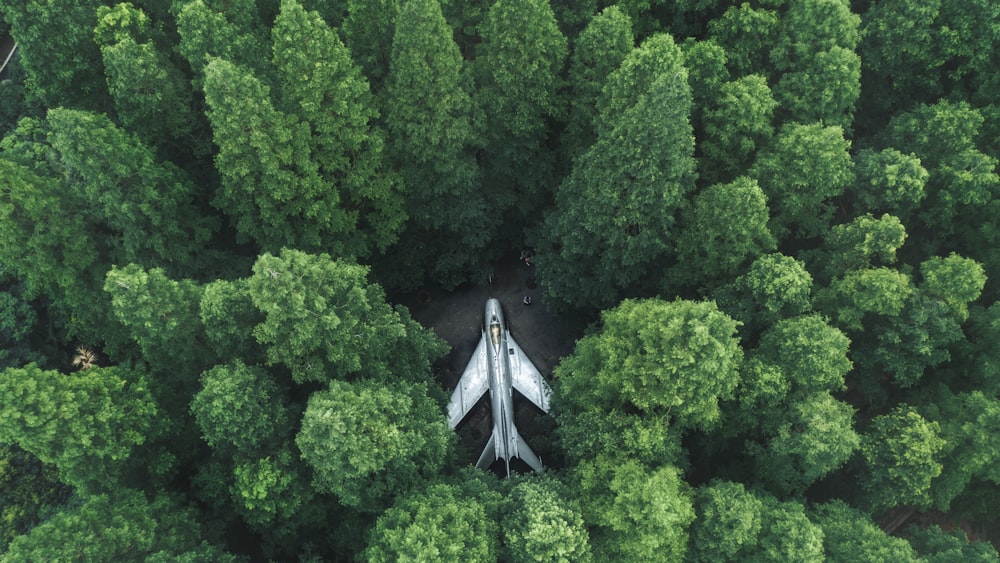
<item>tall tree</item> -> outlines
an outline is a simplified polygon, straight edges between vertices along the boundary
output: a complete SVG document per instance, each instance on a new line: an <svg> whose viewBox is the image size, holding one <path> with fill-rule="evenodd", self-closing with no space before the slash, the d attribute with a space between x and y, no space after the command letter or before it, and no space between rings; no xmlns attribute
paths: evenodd
<svg viewBox="0 0 1000 563"><path fill-rule="evenodd" d="M340 30L345 42L353 54L353 58L361 67L377 95L381 92L389 72L395 27L401 4L398 0L346 0L347 15Z"/></svg>
<svg viewBox="0 0 1000 563"><path fill-rule="evenodd" d="M780 74L775 85L775 96L792 120L805 123L817 121L829 126L837 126L850 131L855 104L860 95L860 58L855 52L859 39L860 17L851 12L849 3L839 0L790 0L781 21L781 31L770 56L775 68Z"/></svg>
<svg viewBox="0 0 1000 563"><path fill-rule="evenodd" d="M907 234L903 225L897 217L887 214L877 218L869 214L864 214L847 223L834 225L823 236L823 245L810 261L815 264L812 269L820 283L824 283L833 278L864 268L893 265L896 261L896 254L905 242Z"/></svg>
<svg viewBox="0 0 1000 563"><path fill-rule="evenodd" d="M574 42L568 70L568 81L572 94L569 101L568 123L560 139L564 149L564 159L569 163L583 153L596 139L593 124L597 112L596 105L608 77L622 62L635 46L630 20L618 6L614 5L605 8L590 21Z"/></svg>
<svg viewBox="0 0 1000 563"><path fill-rule="evenodd" d="M760 563L779 561L803 563L822 561L824 552L824 534L822 529L810 521L803 505L797 502L781 502L771 496L761 495L763 503L761 533L758 538L757 545L748 553L740 557L741 561Z"/></svg>
<svg viewBox="0 0 1000 563"><path fill-rule="evenodd" d="M28 532L60 507L71 497L72 488L59 481L58 472L55 466L41 462L37 457L12 444L0 444L0 508L0 552L6 552L11 541Z"/></svg>
<svg viewBox="0 0 1000 563"><path fill-rule="evenodd" d="M925 186L930 175L915 154L905 154L891 148L876 152L870 149L861 149L854 157L857 180L852 191L855 196L859 211L867 211L876 214L880 212L893 214L905 220L911 216L925 196Z"/></svg>
<svg viewBox="0 0 1000 563"><path fill-rule="evenodd" d="M349 51L316 12L306 12L296 0L284 0L272 31L274 61L280 80L282 106L288 112L296 115L310 126L309 143L313 160L318 164L320 176L339 194L341 203L350 217L348 223L357 224L357 229L344 235L348 255L367 256L376 251L383 251L394 241L405 220L404 204L399 179L384 165L385 135L375 124L379 112L366 80L351 59Z"/></svg>
<svg viewBox="0 0 1000 563"><path fill-rule="evenodd" d="M27 77L28 95L41 101L48 108L65 107L107 112L110 100L104 83L100 52L91 35L97 22L97 10L104 0L28 0L23 2L5 3L0 7L1 19L9 24L11 34L20 46L20 63Z"/></svg>
<svg viewBox="0 0 1000 563"><path fill-rule="evenodd" d="M830 200L839 195L854 181L853 165L848 151L851 143L846 139L840 126L825 126L819 122L809 125L790 123L783 127L770 145L759 153L750 173L760 184L766 195L773 214L770 231L781 241L791 236L810 237L819 235L826 229L833 212Z"/></svg>
<svg viewBox="0 0 1000 563"><path fill-rule="evenodd" d="M809 518L822 529L826 559L833 561L854 561L868 563L876 563L886 561L893 561L902 563L922 561L912 547L905 539L888 535L866 514L839 500L835 500L810 508Z"/></svg>
<svg viewBox="0 0 1000 563"><path fill-rule="evenodd" d="M310 398L296 442L304 460L313 468L313 481L315 489L336 495L341 503L364 512L377 513L387 508L394 497L407 492L435 475L450 460L455 435L447 426L438 404L429 397L426 385L398 383L382 383L368 380L352 383L332 381L327 390L314 393Z"/></svg>
<svg viewBox="0 0 1000 563"><path fill-rule="evenodd" d="M322 249L340 256L352 256L357 250L348 244L353 235L356 219L343 209L338 192L331 189L321 177L308 145L311 134L308 124L275 108L270 97L270 90L248 70L216 58L205 67L205 93L214 140L219 149L215 164L222 177L222 185L213 203L230 216L240 234L253 240L264 250L275 252L285 246L314 251Z"/></svg>
<svg viewBox="0 0 1000 563"><path fill-rule="evenodd" d="M944 92L939 69L945 60L937 45L935 22L940 12L942 0L930 0L923 2L911 2L907 0L885 0L873 4L864 13L858 50L862 60L862 78L865 91L872 92L872 96L866 95L862 101L863 110L867 117L877 118L878 114L890 115L918 101L929 101L939 98Z"/></svg>
<svg viewBox="0 0 1000 563"><path fill-rule="evenodd" d="M849 405L834 398L828 392L820 392L791 403L782 417L782 421L764 447L755 442L748 443L747 449L755 461L756 482L766 484L781 495L796 495L804 493L807 487L847 462L860 444L860 439L853 427L854 409Z"/></svg>
<svg viewBox="0 0 1000 563"><path fill-rule="evenodd" d="M595 559L611 561L657 560L667 562L682 561L686 552L688 540L687 528L695 518L690 487L681 479L679 470L669 464L652 470L633 460L599 456L582 462L573 469L572 476L581 493L581 504L585 522L592 527L591 538Z"/></svg>
<svg viewBox="0 0 1000 563"><path fill-rule="evenodd" d="M184 380L191 386L198 372L211 362L211 355L202 345L204 334L199 316L199 305L205 288L189 280L176 281L169 279L161 269L144 270L135 263L120 269L115 266L108 272L104 289L111 297L112 309L116 317L129 331L131 338L139 345L145 360L157 371L163 370L174 373L173 382Z"/></svg>
<svg viewBox="0 0 1000 563"><path fill-rule="evenodd" d="M568 50L567 40L560 31L548 0L499 0L493 4L479 28L482 42L476 46L475 74L477 79L476 102L485 114L483 169L483 183L491 213L500 214L511 210L515 217L506 228L518 231L550 198L548 191L554 182L555 155L549 147L550 120L564 118L565 104L561 91L562 74ZM520 239L519 233L514 235L515 242Z"/></svg>
<svg viewBox="0 0 1000 563"><path fill-rule="evenodd" d="M62 510L27 534L16 539L5 554L5 560L16 561L59 560L118 560L139 558L151 561L202 561L207 560L233 563L240 560L221 548L204 540L194 510L182 507L164 496L157 497L150 503L140 491L125 489L111 493L85 497L79 505Z"/></svg>
<svg viewBox="0 0 1000 563"><path fill-rule="evenodd" d="M722 15L708 22L709 37L725 49L728 67L736 77L757 74L771 75L772 71L769 54L777 40L780 28L780 22L778 14L775 10L767 9L765 5L754 7L749 2L743 2L739 6L733 5L727 8Z"/></svg>
<svg viewBox="0 0 1000 563"><path fill-rule="evenodd" d="M258 79L270 84L272 75L265 38L251 22L257 12L252 0L238 0L234 2L222 2L214 0L190 0L173 3L171 10L174 14L180 39L177 49L187 60L196 77L195 84L200 86L205 68L214 57L224 59L251 70ZM225 8L227 4L230 8L223 13L215 8Z"/></svg>
<svg viewBox="0 0 1000 563"><path fill-rule="evenodd" d="M577 502L569 497L568 493L559 481L549 478L540 480L526 480L513 486L509 499L511 510L502 520L502 529L505 549L504 560L519 563L544 561L588 563L592 558L588 533Z"/></svg>
<svg viewBox="0 0 1000 563"><path fill-rule="evenodd" d="M954 103L944 99L932 105L921 105L911 111L894 116L881 137L884 143L902 152L916 154L929 174L925 188L927 197L917 214L924 233L919 239L923 246L934 250L955 233L956 217L963 216L968 221L994 223L988 213L983 213L1000 191L1000 178L995 171L998 162L997 158L984 153L977 147L976 136L983 123L983 118L979 111L964 102ZM966 240L963 249L978 253L981 240L977 237L972 240Z"/></svg>
<svg viewBox="0 0 1000 563"><path fill-rule="evenodd" d="M166 47L167 40L163 33L154 28L154 23L145 12L128 3L121 3L112 8L100 7L95 39L101 50L108 88L111 94L119 123L128 130L135 133L148 145L169 149L172 153L208 155L209 149L202 118L195 113L193 92L189 80L172 60Z"/></svg>
<svg viewBox="0 0 1000 563"><path fill-rule="evenodd" d="M478 135L473 126L473 105L466 88L462 59L437 0L413 0L402 5L392 44L392 59L386 85L385 119L389 142L388 154L394 165L402 174L407 196L407 212L411 221L391 254L390 285L415 287L427 276L446 285L455 286L472 271L485 270L486 257L482 254L497 223L486 215L485 198L480 189L480 174L472 149Z"/></svg>
<svg viewBox="0 0 1000 563"><path fill-rule="evenodd" d="M572 171L556 192L556 208L546 219L539 238L538 276L544 285L546 297L560 308L606 308L628 295L652 293L671 254L676 235L677 211L694 185L693 136L689 119L691 96L680 50L668 35L655 35L631 53L609 80L596 124L598 141L576 161Z"/></svg>
<svg viewBox="0 0 1000 563"><path fill-rule="evenodd" d="M706 137L705 124L705 116L706 108L713 103L719 94L721 86L730 80L730 73L726 66L726 52L720 45L711 40L696 40L690 37L680 44L683 52L685 67L688 71L688 79L692 92L693 104L691 112L691 120L698 147Z"/></svg>
<svg viewBox="0 0 1000 563"><path fill-rule="evenodd" d="M779 320L762 334L752 357L779 369L784 376L785 381L782 385L786 392L798 397L804 397L816 392L831 391L841 391L845 389L845 375L850 371L852 364L848 357L850 341L842 331L830 325L821 316L813 314ZM741 393L744 400L754 395L755 390L748 384Z"/></svg>
<svg viewBox="0 0 1000 563"><path fill-rule="evenodd" d="M158 160L154 152L129 133L115 126L104 116L68 109L52 109L47 116L48 143L59 155L63 176L69 189L100 217L104 227L116 235L113 260L138 263L148 267L165 267L174 275L195 275L199 273L204 248L215 227L213 220L201 212L194 200L197 190L190 177L171 163Z"/></svg>
<svg viewBox="0 0 1000 563"><path fill-rule="evenodd" d="M939 424L944 444L938 459L942 462L941 473L931 481L930 492L934 507L940 510L949 510L956 498L960 497L974 479L982 479L995 484L1000 481L997 469L997 461L1000 457L1000 443L997 438L1000 434L1000 400L977 391L957 395L940 386L935 392L926 394L930 401L917 407L925 419Z"/></svg>
<svg viewBox="0 0 1000 563"><path fill-rule="evenodd" d="M773 116L777 104L763 75L754 74L721 84L718 88L718 94L711 99L703 114L704 137L699 147L703 155L700 168L705 180L728 181L735 176L746 172L752 163L757 151L769 143L774 133Z"/></svg>
<svg viewBox="0 0 1000 563"><path fill-rule="evenodd" d="M733 283L717 288L713 296L723 311L742 323L741 332L748 336L754 337L762 330L782 319L806 313L812 309L813 278L802 262L779 253L771 253L759 257L751 264L746 273L736 279Z"/></svg>
<svg viewBox="0 0 1000 563"><path fill-rule="evenodd" d="M246 455L254 455L262 447L279 441L291 428L291 414L280 389L270 374L259 366L248 366L238 359L230 364L216 366L201 374L201 387L191 402L190 409L196 420L205 441L216 451L229 452L240 452Z"/></svg>
<svg viewBox="0 0 1000 563"><path fill-rule="evenodd" d="M888 413L875 418L863 441L861 450L866 463L860 486L866 491L869 503L877 510L883 510L898 506L927 507L932 503L929 493L932 480L940 474L942 465L938 459L946 441L940 436L941 429L938 423L927 420L909 405L900 405Z"/></svg>
<svg viewBox="0 0 1000 563"><path fill-rule="evenodd" d="M681 230L678 241L678 265L668 273L667 280L698 287L713 286L735 277L753 260L767 252L775 250L775 241L767 227L769 212L763 191L753 179L741 177L730 183L710 186L697 194L691 206L681 213Z"/></svg>
<svg viewBox="0 0 1000 563"><path fill-rule="evenodd" d="M59 470L60 479L82 491L96 492L113 490L120 486L125 463L135 446L143 444L154 431L154 422L158 409L150 394L144 375L118 368L93 367L82 372L70 375L40 369L32 363L23 368L5 370L0 380L0 443L15 443L44 462L54 464Z"/></svg>
<svg viewBox="0 0 1000 563"><path fill-rule="evenodd" d="M50 313L61 317L69 332L89 339L108 329L106 305L98 289L105 265L106 248L105 241L97 237L92 219L76 211L84 207L80 199L65 191L56 179L41 176L24 166L0 157L0 172L6 180L0 189L5 203L0 209L0 257L9 270L21 280L27 297L33 298L44 295L51 300Z"/></svg>
<svg viewBox="0 0 1000 563"><path fill-rule="evenodd" d="M929 563L945 563L953 561L962 561L972 563L990 563L1000 560L1000 555L992 544L980 540L972 541L961 528L946 531L936 524L920 530L915 524L906 529L909 541L923 560Z"/></svg>
<svg viewBox="0 0 1000 563"><path fill-rule="evenodd" d="M328 529L330 519L334 515L325 507L334 503L321 501L310 481L310 471L297 448L289 444L269 449L264 454L236 457L233 469L233 478L229 490L235 510L250 527L265 537L269 548L279 553L293 551L288 549L287 543L299 541L321 529Z"/></svg>
<svg viewBox="0 0 1000 563"><path fill-rule="evenodd" d="M499 553L499 530L490 504L496 504L481 497L472 497L460 486L435 482L422 491L415 491L399 500L381 515L369 532L368 546L363 558L374 563L387 563L391 561L458 560L490 562L497 560Z"/></svg>
<svg viewBox="0 0 1000 563"><path fill-rule="evenodd" d="M951 359L951 348L965 338L961 326L968 318L968 304L978 298L986 282L985 274L981 265L973 260L953 254L947 257L933 257L920 264L921 279L911 291L902 279L892 285L885 283L889 278L883 275L881 285L871 284L871 289L845 297L853 302L852 307L878 314L867 320L864 328L869 338L858 338L853 352L857 365L864 370L861 374L861 387L871 400L885 400L887 374L892 384L904 388L914 387L930 368L938 366ZM834 290L844 291L835 285Z"/></svg>
<svg viewBox="0 0 1000 563"><path fill-rule="evenodd" d="M763 503L752 491L747 491L741 483L715 480L695 490L695 506L697 517L691 528L689 546L689 559L695 562L733 561L737 559L738 553L748 553L757 542L757 537L761 532Z"/></svg>
<svg viewBox="0 0 1000 563"><path fill-rule="evenodd" d="M247 287L254 306L262 313L263 321L253 329L254 338L265 347L269 364L282 364L291 371L292 379L299 383L353 378L361 375L389 380L398 379L423 382L429 374L431 362L447 351L443 342L410 318L404 309L394 309L387 303L381 287L366 282L367 268L331 259L328 255L312 255L286 249L280 256L262 255L257 261Z"/></svg>
<svg viewBox="0 0 1000 563"><path fill-rule="evenodd" d="M266 352L253 336L253 329L264 320L262 312L255 306L249 291L247 278L230 281L222 279L206 284L200 306L200 316L207 339L207 347L211 349L219 359L239 358L249 365L266 362Z"/></svg>
<svg viewBox="0 0 1000 563"><path fill-rule="evenodd" d="M735 337L736 323L709 302L642 300L629 300L603 314L603 330L580 340L573 354L557 366L557 389L554 408L565 447L572 457L581 459L614 453L629 455L649 463L671 463L669 441L663 438L671 424L680 429L709 429L717 423L720 415L718 401L731 397L738 382L737 370L742 354ZM606 425L603 433L594 433L594 423ZM622 425L615 433L609 432L617 423Z"/></svg>

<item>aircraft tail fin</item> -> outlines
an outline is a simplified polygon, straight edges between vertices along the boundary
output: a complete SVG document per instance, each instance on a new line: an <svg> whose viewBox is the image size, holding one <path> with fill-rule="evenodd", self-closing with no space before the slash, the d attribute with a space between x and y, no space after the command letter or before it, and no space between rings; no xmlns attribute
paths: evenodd
<svg viewBox="0 0 1000 563"><path fill-rule="evenodd" d="M480 457L476 464L476 467L482 469L488 469L491 464L497 459L496 452L496 432L494 431L491 435Z"/></svg>

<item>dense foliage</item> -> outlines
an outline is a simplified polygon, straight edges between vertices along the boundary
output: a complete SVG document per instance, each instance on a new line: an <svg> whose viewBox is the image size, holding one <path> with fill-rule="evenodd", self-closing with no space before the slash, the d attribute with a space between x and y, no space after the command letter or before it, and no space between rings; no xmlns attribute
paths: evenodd
<svg viewBox="0 0 1000 563"><path fill-rule="evenodd" d="M24 0L0 3L0 39L9 34L20 46L0 79L0 561L88 560L647 561L998 561L990 543L969 540L958 522L996 536L1000 482L1000 97L1000 5L992 1L840 0L493 0ZM466 466L467 455L445 422L445 390L434 369L449 347L392 300L416 288L485 282L498 258L528 241L546 304L580 340L556 368L545 472L504 480ZM916 526L897 527L914 510Z"/></svg>

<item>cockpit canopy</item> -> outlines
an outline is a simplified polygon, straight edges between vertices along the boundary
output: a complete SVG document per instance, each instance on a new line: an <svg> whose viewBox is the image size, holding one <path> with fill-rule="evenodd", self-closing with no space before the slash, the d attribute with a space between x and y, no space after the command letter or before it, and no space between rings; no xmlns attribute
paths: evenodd
<svg viewBox="0 0 1000 563"><path fill-rule="evenodd" d="M500 324L495 316L491 322L489 328L489 332L491 341L494 347L500 347L501 334L502 330Z"/></svg>

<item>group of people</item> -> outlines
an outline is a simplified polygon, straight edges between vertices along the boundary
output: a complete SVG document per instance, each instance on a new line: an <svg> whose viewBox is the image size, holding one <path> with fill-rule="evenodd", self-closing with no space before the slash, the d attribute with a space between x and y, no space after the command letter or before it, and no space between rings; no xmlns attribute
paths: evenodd
<svg viewBox="0 0 1000 563"><path fill-rule="evenodd" d="M531 260L533 254L530 249L526 248L522 248L520 255L520 260L524 262L528 267L532 267ZM522 303L526 306L530 306L532 303L531 296L525 295L522 300Z"/></svg>

